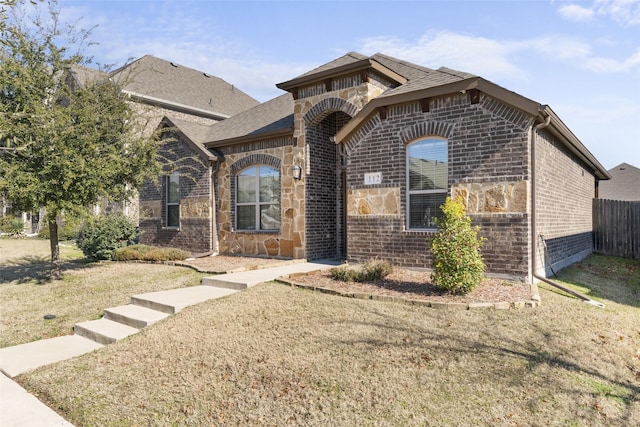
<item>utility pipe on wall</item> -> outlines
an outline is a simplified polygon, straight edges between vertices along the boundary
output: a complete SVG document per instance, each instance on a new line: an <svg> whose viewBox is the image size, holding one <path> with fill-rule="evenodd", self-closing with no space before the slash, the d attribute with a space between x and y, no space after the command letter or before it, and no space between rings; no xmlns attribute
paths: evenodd
<svg viewBox="0 0 640 427"><path fill-rule="evenodd" d="M530 146L531 144L531 240L531 256L532 282L536 279L555 287L580 299L586 303L601 308L605 308L604 304L593 300L588 297L561 284L537 274L537 257L538 237L536 225L536 136L539 130L549 126L552 117L544 111L544 107L541 106L539 112L546 116L544 122L540 123L532 127ZM543 239L542 234L539 238Z"/></svg>

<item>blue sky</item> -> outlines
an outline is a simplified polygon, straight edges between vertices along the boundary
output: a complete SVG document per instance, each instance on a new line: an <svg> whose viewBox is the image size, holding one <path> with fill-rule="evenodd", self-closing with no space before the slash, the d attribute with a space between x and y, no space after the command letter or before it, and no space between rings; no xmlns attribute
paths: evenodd
<svg viewBox="0 0 640 427"><path fill-rule="evenodd" d="M84 51L95 63L121 65L129 59L150 54L221 77L262 102L283 93L274 86L353 50L368 55L379 52L433 68L444 66L476 74L542 104L548 104L608 170L624 161L640 168L640 0L418 1L282 1L140 0L58 0L62 19L86 28L93 27L92 40L97 43Z"/></svg>

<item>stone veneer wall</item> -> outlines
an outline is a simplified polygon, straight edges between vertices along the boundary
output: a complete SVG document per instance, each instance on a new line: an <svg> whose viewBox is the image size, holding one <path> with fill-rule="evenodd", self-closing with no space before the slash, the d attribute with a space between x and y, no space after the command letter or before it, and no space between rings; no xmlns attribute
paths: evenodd
<svg viewBox="0 0 640 427"><path fill-rule="evenodd" d="M430 267L430 246L427 240L434 232L425 230L408 230L406 226L406 145L422 137L439 136L449 139L449 180L453 195L462 196L475 224L480 225L482 235L488 239L483 252L490 273L522 278L528 276L529 242L529 169L528 136L532 121L530 117L483 94L478 104L471 104L469 96L460 94L430 100L429 111L423 112L419 102L386 107L386 119L375 116L344 143L348 153L347 168L348 215L347 220L349 260L361 262L373 257L383 258L398 266ZM382 183L375 185L364 185L365 173L382 173Z"/></svg>
<svg viewBox="0 0 640 427"><path fill-rule="evenodd" d="M178 140L163 144L159 150L159 154L170 161L180 174L180 224L179 228L171 227L166 227L166 183L164 176L160 177L158 185L146 181L140 193L140 242L144 244L175 247L194 253L208 252L215 249L214 236L212 225L212 197L210 189L211 173L211 166L207 164L191 150L186 143ZM165 165L165 173L169 172L169 165Z"/></svg>
<svg viewBox="0 0 640 427"><path fill-rule="evenodd" d="M538 274L552 275L550 266L556 271L589 255L593 251L592 222L592 200L595 194L595 176L546 130L542 129L536 139L536 176L535 180L536 194L536 270ZM546 248L539 236L543 235L546 242Z"/></svg>
<svg viewBox="0 0 640 427"><path fill-rule="evenodd" d="M294 104L294 130L292 138L282 138L219 148L224 158L216 175L217 213L220 252L263 255L275 257L316 259L343 255L344 226L341 214L343 209L341 180L340 176L342 164L338 146L329 140L341 126L371 99L379 95L386 89L385 81L370 77L364 82L361 73L333 80L329 91L325 82L298 89L298 97ZM234 165L254 160L246 160L249 156L259 162L260 155L280 160L281 184L281 229L275 232L247 232L234 230ZM303 167L303 177L299 180L293 179L293 165Z"/></svg>
<svg viewBox="0 0 640 427"><path fill-rule="evenodd" d="M342 213L344 209L342 198L343 191L341 174L342 160L339 154L340 147L331 144L329 140L343 125L371 100L379 95L387 89L383 81L372 74L363 80L361 74L332 80L331 90L327 90L326 84L315 85L298 90L299 98L294 101L294 156L302 161L304 175L300 183L304 184L302 196L306 202L312 204L305 209L305 214L297 224L296 230L302 237L302 247L295 253L294 257L314 259L344 255L343 240L344 227Z"/></svg>
<svg viewBox="0 0 640 427"><path fill-rule="evenodd" d="M219 151L225 156L216 175L217 210L218 236L221 253L243 254L290 258L303 258L303 235L300 231L303 227L305 203L302 183L293 179L292 165L301 163L300 153L294 153L293 138L280 138L252 143L220 148ZM235 219L234 206L236 173L252 164L266 164L274 167L279 165L281 181L281 225L279 231L262 231L248 232L235 230Z"/></svg>

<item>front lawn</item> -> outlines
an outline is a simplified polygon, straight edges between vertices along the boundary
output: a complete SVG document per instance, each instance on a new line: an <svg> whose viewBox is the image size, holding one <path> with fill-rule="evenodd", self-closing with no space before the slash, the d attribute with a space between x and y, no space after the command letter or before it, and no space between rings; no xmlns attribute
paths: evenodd
<svg viewBox="0 0 640 427"><path fill-rule="evenodd" d="M48 240L36 239L14 239L2 238L0 242L0 348L73 333L73 326L79 322L100 318L105 308L127 304L131 296L135 294L198 285L203 275L190 269L160 265L115 263L90 263L83 261L82 254L72 242L61 242L61 251L63 279L59 281L48 281L50 252ZM57 317L51 321L43 319L48 313Z"/></svg>
<svg viewBox="0 0 640 427"><path fill-rule="evenodd" d="M21 376L16 379L77 426L167 425L388 426L422 425L563 426L640 425L640 300L637 284L639 263L631 263L627 273L615 275L610 267L628 263L620 259L592 257L560 275L565 282L573 282L583 291L592 290L607 307L602 310L561 294L553 288L541 286L542 306L534 309L449 311L394 303L338 297L271 283L260 285L229 297L191 307L129 338L82 357L52 365Z"/></svg>

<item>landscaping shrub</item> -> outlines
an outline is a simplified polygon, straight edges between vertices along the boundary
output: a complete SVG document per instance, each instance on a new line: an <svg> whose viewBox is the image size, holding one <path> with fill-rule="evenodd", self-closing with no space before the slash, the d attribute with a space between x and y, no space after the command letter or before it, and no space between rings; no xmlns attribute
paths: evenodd
<svg viewBox="0 0 640 427"><path fill-rule="evenodd" d="M113 253L112 259L118 261L140 260L149 261L168 261L183 260L189 257L191 253L175 248L162 248L138 244L116 249Z"/></svg>
<svg viewBox="0 0 640 427"><path fill-rule="evenodd" d="M330 270L331 277L335 280L347 282L360 282L380 280L390 274L393 270L392 266L387 261L374 259L367 261L364 265L356 267L344 265Z"/></svg>
<svg viewBox="0 0 640 427"><path fill-rule="evenodd" d="M16 237L24 234L25 228L25 222L18 218L12 217L3 223L2 231L8 233L11 237Z"/></svg>
<svg viewBox="0 0 640 427"><path fill-rule="evenodd" d="M16 217L9 215L8 216L4 216L0 217L0 232L6 233L10 232L8 230L10 227L11 222L16 219Z"/></svg>
<svg viewBox="0 0 640 427"><path fill-rule="evenodd" d="M83 220L81 216L75 215L65 214L63 219L60 222L58 228L58 238L60 241L69 240L73 240L77 238ZM44 239L50 239L50 232L48 223L44 222L42 229L38 232L38 237Z"/></svg>
<svg viewBox="0 0 640 427"><path fill-rule="evenodd" d="M85 221L78 234L76 241L77 246L87 258L95 260L109 260L116 249L127 246L128 242L136 238L136 227L127 217L120 213L116 213L108 215L92 217Z"/></svg>
<svg viewBox="0 0 640 427"><path fill-rule="evenodd" d="M436 220L439 229L431 243L433 272L431 277L434 285L453 294L465 294L475 289L484 277L485 264L480 253L480 249L484 239L478 236L479 226L471 227L471 219L465 215L464 203L458 199L452 199L448 197L442 207L444 217Z"/></svg>

